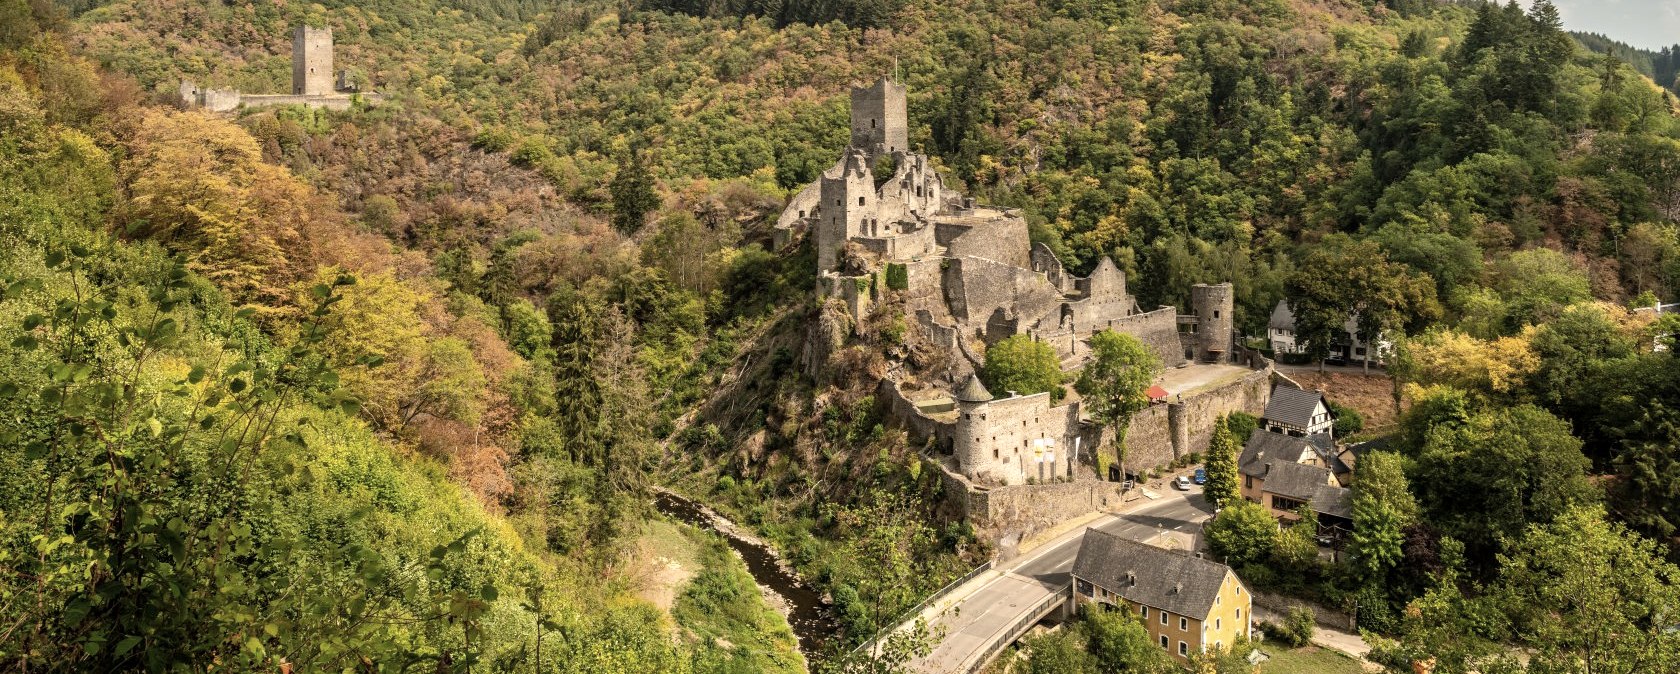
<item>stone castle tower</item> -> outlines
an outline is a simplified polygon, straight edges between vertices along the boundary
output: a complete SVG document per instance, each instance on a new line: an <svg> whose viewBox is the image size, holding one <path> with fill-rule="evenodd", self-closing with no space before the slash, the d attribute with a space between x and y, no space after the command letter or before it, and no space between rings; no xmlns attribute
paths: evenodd
<svg viewBox="0 0 1680 674"><path fill-rule="evenodd" d="M851 146L868 152L872 158L883 153L908 152L906 87L884 77L869 87L854 87L851 91Z"/></svg>
<svg viewBox="0 0 1680 674"><path fill-rule="evenodd" d="M293 95L334 95L333 40L331 27L316 28L301 24L294 32L293 47Z"/></svg>
<svg viewBox="0 0 1680 674"><path fill-rule="evenodd" d="M987 407L993 397L976 375L971 375L964 387L954 394L958 414L953 431L953 452L964 475L972 480L989 474L994 463L994 457L986 455L982 435L989 432L989 424L987 420Z"/></svg>
<svg viewBox="0 0 1680 674"><path fill-rule="evenodd" d="M1199 284L1192 286L1191 299L1193 314L1197 319L1194 358L1199 361L1210 362L1226 362L1234 349L1234 293L1232 283L1213 285Z"/></svg>
<svg viewBox="0 0 1680 674"><path fill-rule="evenodd" d="M878 196L866 155L855 149L849 149L846 157L839 166L839 173L828 172L820 177L820 216L815 226L816 245L819 270L833 270L838 264L840 251L849 239L859 234L873 217Z"/></svg>

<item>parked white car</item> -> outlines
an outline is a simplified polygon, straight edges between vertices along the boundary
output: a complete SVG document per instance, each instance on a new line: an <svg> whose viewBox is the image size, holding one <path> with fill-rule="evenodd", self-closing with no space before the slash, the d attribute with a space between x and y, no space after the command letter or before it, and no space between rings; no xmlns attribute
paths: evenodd
<svg viewBox="0 0 1680 674"><path fill-rule="evenodd" d="M1189 491L1192 483L1189 477L1181 475L1173 479L1173 488L1183 491Z"/></svg>

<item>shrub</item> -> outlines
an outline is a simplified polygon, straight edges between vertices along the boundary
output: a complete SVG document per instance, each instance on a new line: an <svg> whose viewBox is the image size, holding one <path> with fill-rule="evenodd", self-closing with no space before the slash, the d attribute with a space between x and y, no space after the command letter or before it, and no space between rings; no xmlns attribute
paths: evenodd
<svg viewBox="0 0 1680 674"><path fill-rule="evenodd" d="M1305 646L1310 642L1316 626L1314 610L1306 606L1297 606L1290 609L1280 622L1264 621L1260 626L1262 631L1267 637L1294 648Z"/></svg>
<svg viewBox="0 0 1680 674"><path fill-rule="evenodd" d="M1363 418L1356 410L1334 403L1329 403L1329 407L1336 417L1333 428L1334 435L1339 438L1349 436L1359 432L1363 429Z"/></svg>
<svg viewBox="0 0 1680 674"><path fill-rule="evenodd" d="M896 263L888 263L886 267L886 284L888 289L902 291L908 289L908 282L907 265Z"/></svg>
<svg viewBox="0 0 1680 674"><path fill-rule="evenodd" d="M1242 412L1232 412L1226 418L1226 426L1236 438L1239 445L1246 443L1252 434L1258 427L1258 417Z"/></svg>

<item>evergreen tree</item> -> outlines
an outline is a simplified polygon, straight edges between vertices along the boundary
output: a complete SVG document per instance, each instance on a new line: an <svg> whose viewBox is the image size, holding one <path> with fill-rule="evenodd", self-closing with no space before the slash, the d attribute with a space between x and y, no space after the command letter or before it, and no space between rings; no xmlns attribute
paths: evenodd
<svg viewBox="0 0 1680 674"><path fill-rule="evenodd" d="M1216 424L1214 432L1208 451L1205 465L1206 481L1203 492L1208 501L1217 509L1239 500L1238 454L1241 450L1234 433L1229 429L1227 417L1221 417Z"/></svg>
<svg viewBox="0 0 1680 674"><path fill-rule="evenodd" d="M633 234L643 226L646 215L660 205L660 199L655 190L655 181L642 153L633 149L628 150L620 162L609 187L612 203L612 225L622 233Z"/></svg>

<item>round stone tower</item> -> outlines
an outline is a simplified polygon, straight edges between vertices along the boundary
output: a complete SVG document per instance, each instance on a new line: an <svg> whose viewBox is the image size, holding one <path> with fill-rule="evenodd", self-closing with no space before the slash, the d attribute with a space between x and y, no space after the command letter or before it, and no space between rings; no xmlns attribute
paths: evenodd
<svg viewBox="0 0 1680 674"><path fill-rule="evenodd" d="M959 469L965 477L974 480L991 468L993 458L985 454L985 444L982 439L988 431L987 408L993 397L975 375L971 375L967 382L954 396L958 413L953 435L953 452L958 462Z"/></svg>
<svg viewBox="0 0 1680 674"><path fill-rule="evenodd" d="M1214 285L1198 284L1192 287L1192 302L1194 314L1197 318L1196 347L1196 359L1205 362L1228 362L1234 347L1234 292L1231 283Z"/></svg>

